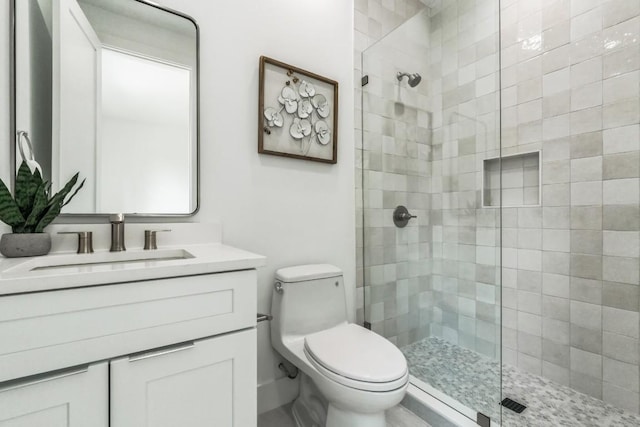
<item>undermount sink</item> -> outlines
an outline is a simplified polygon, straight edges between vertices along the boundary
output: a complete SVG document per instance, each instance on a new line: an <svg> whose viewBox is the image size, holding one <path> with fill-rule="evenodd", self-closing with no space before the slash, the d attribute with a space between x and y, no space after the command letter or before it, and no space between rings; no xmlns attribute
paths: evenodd
<svg viewBox="0 0 640 427"><path fill-rule="evenodd" d="M55 255L33 258L6 270L5 273L16 274L54 270L62 272L67 268L71 272L80 269L84 270L88 268L93 269L110 269L123 267L127 264L138 263L152 263L190 259L195 257L189 252L182 249L166 249L162 250L145 251L141 250L128 252L98 252L90 254L67 254Z"/></svg>

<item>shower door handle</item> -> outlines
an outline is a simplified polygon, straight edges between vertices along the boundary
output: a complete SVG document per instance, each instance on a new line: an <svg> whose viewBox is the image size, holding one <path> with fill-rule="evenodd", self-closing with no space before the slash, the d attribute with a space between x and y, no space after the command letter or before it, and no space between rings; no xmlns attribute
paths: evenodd
<svg viewBox="0 0 640 427"><path fill-rule="evenodd" d="M417 216L410 214L408 210L405 206L399 205L401 206L397 206L393 213L393 221L396 226L400 228L404 227L408 224L409 220L413 218L417 218Z"/></svg>

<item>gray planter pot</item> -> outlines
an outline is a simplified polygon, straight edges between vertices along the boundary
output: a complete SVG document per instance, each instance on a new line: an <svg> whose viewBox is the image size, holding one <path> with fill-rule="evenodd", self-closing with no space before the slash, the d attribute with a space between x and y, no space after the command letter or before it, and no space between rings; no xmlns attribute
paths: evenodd
<svg viewBox="0 0 640 427"><path fill-rule="evenodd" d="M48 254L51 248L51 239L49 233L27 233L23 234L15 233L10 233L6 234L3 234L0 239L0 253L8 258L23 257L39 256Z"/></svg>

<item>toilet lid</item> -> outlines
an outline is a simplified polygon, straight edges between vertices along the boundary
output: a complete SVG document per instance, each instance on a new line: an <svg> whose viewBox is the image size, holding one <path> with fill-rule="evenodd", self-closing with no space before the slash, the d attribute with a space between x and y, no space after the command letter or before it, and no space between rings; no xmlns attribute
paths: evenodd
<svg viewBox="0 0 640 427"><path fill-rule="evenodd" d="M376 383L394 381L406 375L407 371L407 362L402 353L398 348L382 337L364 328L354 324L345 324L309 335L305 339L305 347L309 354L320 364L329 370L344 377L359 381Z"/></svg>

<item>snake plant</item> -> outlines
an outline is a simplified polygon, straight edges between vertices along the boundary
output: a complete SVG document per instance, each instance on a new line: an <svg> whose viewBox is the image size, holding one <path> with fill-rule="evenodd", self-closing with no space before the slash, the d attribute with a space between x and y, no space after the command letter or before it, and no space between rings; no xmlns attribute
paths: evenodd
<svg viewBox="0 0 640 427"><path fill-rule="evenodd" d="M51 196L51 184L43 180L40 172L36 169L32 172L27 163L23 161L19 168L15 184L15 198L1 179L0 181L0 220L12 228L13 233L41 233L60 213L62 208L70 202L84 184L85 180L80 183L72 194L68 197L78 180L79 173L75 174L59 192Z"/></svg>

